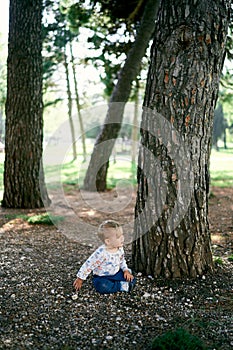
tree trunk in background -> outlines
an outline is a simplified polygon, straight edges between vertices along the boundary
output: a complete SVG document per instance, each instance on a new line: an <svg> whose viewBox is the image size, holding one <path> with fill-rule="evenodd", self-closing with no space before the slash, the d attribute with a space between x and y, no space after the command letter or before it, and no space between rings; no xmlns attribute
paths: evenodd
<svg viewBox="0 0 233 350"><path fill-rule="evenodd" d="M131 161L133 165L134 165L136 161L137 152L138 146L137 148L138 138L138 119L139 95L139 83L138 78L136 81L134 106L134 115L132 129L131 139L132 143L131 152Z"/></svg>
<svg viewBox="0 0 233 350"><path fill-rule="evenodd" d="M70 127L72 143L73 159L73 161L77 159L76 143L75 130L73 121L72 116L72 96L70 84L69 72L68 59L64 48L64 63L66 78L67 97L68 109L68 115Z"/></svg>
<svg viewBox="0 0 233 350"><path fill-rule="evenodd" d="M84 189L91 191L102 191L106 190L107 184L107 173L109 161L115 142L121 127L125 105L129 97L132 83L135 79L140 70L141 61L144 56L153 32L154 30L159 0L148 0L145 8L143 17L133 46L128 55L124 65L120 72L118 81L113 91L110 101L106 118L101 131L97 138L91 157L84 181Z"/></svg>
<svg viewBox="0 0 233 350"><path fill-rule="evenodd" d="M141 127L141 144L138 165L138 191L135 212L135 234L132 253L134 269L150 275L171 278L184 276L195 277L213 269L210 234L208 220L209 163L213 118L218 92L219 79L223 64L230 8L230 0L208 0L204 1L190 0L165 0L161 3L151 56L151 62L148 76Z"/></svg>
<svg viewBox="0 0 233 350"><path fill-rule="evenodd" d="M8 51L7 74L6 129L5 155L4 176L4 194L2 204L3 207L14 208L37 208L49 203L47 192L45 188L43 168L41 164L42 157L43 139L42 90L42 57L41 53L42 49L41 24L42 20L42 0L36 0L32 1L24 0L19 1L15 0L10 0L10 7L9 36Z"/></svg>
<svg viewBox="0 0 233 350"><path fill-rule="evenodd" d="M76 73L75 67L74 58L72 47L72 42L70 41L69 43L70 47L71 61L72 65L73 79L74 80L75 96L76 106L78 117L80 128L81 137L83 150L83 161L86 161L86 147L85 132L83 124L83 121L81 113L81 109L79 99L78 87Z"/></svg>

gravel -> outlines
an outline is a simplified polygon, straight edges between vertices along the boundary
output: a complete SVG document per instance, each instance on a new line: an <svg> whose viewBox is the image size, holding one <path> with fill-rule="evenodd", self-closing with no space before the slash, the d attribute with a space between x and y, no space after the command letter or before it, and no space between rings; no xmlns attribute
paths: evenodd
<svg viewBox="0 0 233 350"><path fill-rule="evenodd" d="M195 280L178 280L172 281L160 279L155 280L150 276L143 276L137 273L137 285L131 294L125 293L118 293L111 295L100 295L94 291L90 278L84 283L81 291L77 295L73 289L72 284L76 275L76 271L93 250L91 246L81 245L58 232L55 228L36 226L32 227L7 224L0 231L1 267L1 309L0 320L1 324L0 349L62 349L66 350L75 349L87 350L94 349L150 349L151 339L167 331L182 327L202 339L209 349L227 350L233 348L232 308L233 304L232 293L233 282L232 278L233 264L226 259L216 270L215 274L201 277ZM130 267L130 251L128 246L126 250L126 256Z"/></svg>

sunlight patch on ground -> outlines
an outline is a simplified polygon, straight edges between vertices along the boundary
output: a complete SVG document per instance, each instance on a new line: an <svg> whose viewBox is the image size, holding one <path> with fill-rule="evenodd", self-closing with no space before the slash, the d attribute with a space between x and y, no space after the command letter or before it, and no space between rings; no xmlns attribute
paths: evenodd
<svg viewBox="0 0 233 350"><path fill-rule="evenodd" d="M9 221L1 227L1 231L4 232L12 232L12 229L14 232L19 231L23 229L28 229L29 225L27 222L20 218L17 218Z"/></svg>
<svg viewBox="0 0 233 350"><path fill-rule="evenodd" d="M225 241L225 236L224 238L221 234L217 233L215 234L211 234L211 238L212 244L217 244L224 243Z"/></svg>

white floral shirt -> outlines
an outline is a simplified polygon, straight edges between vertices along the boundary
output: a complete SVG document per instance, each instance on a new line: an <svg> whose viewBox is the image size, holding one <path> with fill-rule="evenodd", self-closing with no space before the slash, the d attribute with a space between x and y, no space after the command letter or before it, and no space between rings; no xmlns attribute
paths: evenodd
<svg viewBox="0 0 233 350"><path fill-rule="evenodd" d="M123 271L128 270L128 267L124 256L124 252L123 247L120 247L117 252L111 253L107 250L105 244L96 249L95 251L86 261L81 267L76 276L80 278L84 281L92 271L94 275L104 276L113 275L117 273L121 268Z"/></svg>

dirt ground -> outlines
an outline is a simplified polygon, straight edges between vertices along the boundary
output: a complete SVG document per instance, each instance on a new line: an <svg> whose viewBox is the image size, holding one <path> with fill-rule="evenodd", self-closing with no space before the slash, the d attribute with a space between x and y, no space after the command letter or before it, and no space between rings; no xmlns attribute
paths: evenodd
<svg viewBox="0 0 233 350"><path fill-rule="evenodd" d="M54 226L31 225L20 218L14 219L8 214L23 214L33 215L43 211L11 210L0 209L1 289L0 297L1 303L0 324L1 322L0 349L61 349L65 350L104 349L150 349L151 339L167 331L181 327L200 338L209 349L224 350L233 349L232 309L233 305L233 282L232 278L233 266L232 257L233 231L233 189L212 188L209 209L209 217L214 258L216 262L215 274L204 276L195 280L183 280L169 281L136 274L137 286L131 294L118 293L114 295L102 296L95 292L90 279L87 280L79 294L75 295L72 285L77 270L98 244L95 234L96 227L104 220L111 218L119 221L127 232L132 231L135 199L135 191L124 192L109 191L100 195L81 192L72 187L66 187L63 199L54 194L54 206L51 210L53 214L65 215L66 220ZM130 266L130 244L126 244L125 251ZM131 234L126 237L126 243L130 242Z"/></svg>
<svg viewBox="0 0 233 350"><path fill-rule="evenodd" d="M220 188L216 187L212 188L211 195L209 203L209 218L211 235L213 247L213 253L217 256L226 257L233 254L233 188Z"/></svg>
<svg viewBox="0 0 233 350"><path fill-rule="evenodd" d="M70 238L76 240L81 243L88 244L92 246L96 246L100 243L93 233L102 221L108 219L112 219L116 220L122 224L124 229L125 239L126 244L131 242L134 218L134 211L136 199L136 190L131 188L113 190L102 193L94 193L83 191L78 191L68 186L65 190L64 196L65 200L61 200L55 193L54 198L54 206L48 210L57 215L64 215L66 218L65 222L58 223L58 228ZM233 242L233 188L228 188L212 187L210 192L209 207L209 221L214 254L223 258L232 254L233 250L232 246Z"/></svg>

